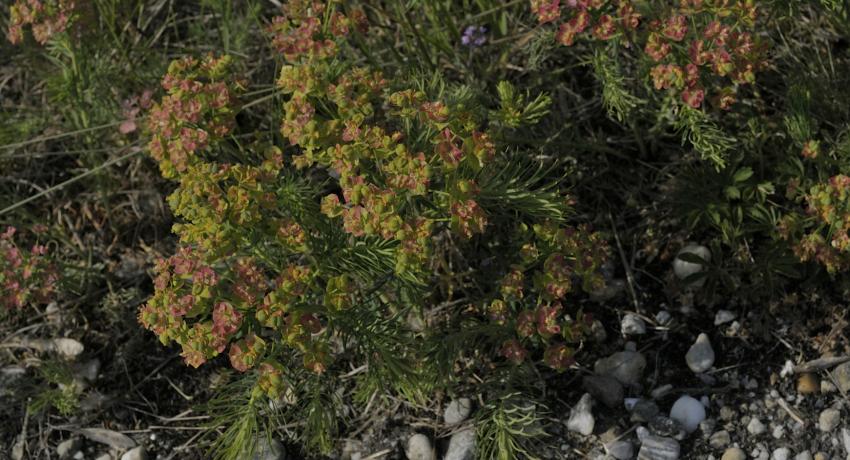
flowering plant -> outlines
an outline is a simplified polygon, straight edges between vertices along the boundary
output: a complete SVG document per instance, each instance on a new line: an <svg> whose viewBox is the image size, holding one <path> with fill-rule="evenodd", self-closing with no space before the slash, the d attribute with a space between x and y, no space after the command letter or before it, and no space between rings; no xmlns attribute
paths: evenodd
<svg viewBox="0 0 850 460"><path fill-rule="evenodd" d="M585 37L600 41L619 41L627 47L642 50L652 66L649 75L656 90L665 89L678 95L683 103L693 108L700 108L707 96L717 108L728 109L734 101L738 86L755 83L755 73L765 66L764 54L765 47L756 36L754 29L758 16L758 8L754 0L722 1L698 0L683 0L673 7L643 9L630 0L574 0L566 3L566 20L560 24L555 39L562 45L571 46L580 38ZM561 17L561 8L558 0L544 2L532 0L531 6L541 22L552 22Z"/></svg>
<svg viewBox="0 0 850 460"><path fill-rule="evenodd" d="M74 0L16 0L14 4L10 6L10 22L7 37L11 43L16 44L21 43L23 39L23 26L31 25L33 35L38 43L44 45L53 36L65 31L72 21L75 4Z"/></svg>
<svg viewBox="0 0 850 460"><path fill-rule="evenodd" d="M139 312L139 320L165 343L177 342L187 363L196 367L226 351L232 366L240 372L257 369L259 388L270 397L281 393L295 358L316 375L328 372L341 353L338 338L385 321L397 310L427 308L423 294L433 280L429 272L442 255L434 240L449 238L457 241L458 250L473 251L476 244L522 238L527 245L506 258L515 260L501 285L503 307L498 320L507 335L522 329L518 320L535 311L537 329L504 345L501 354L517 364L540 344L544 347L543 362L556 369L567 369L587 318L571 319L562 305L576 277L588 291L603 283L597 271L606 254L603 238L586 227L570 227L563 222L569 200L556 192L528 190L516 177L502 176L506 161L492 135L463 110L366 67L342 64L349 34L365 31L359 14L327 11L322 3L290 3L287 17L274 19L268 31L285 60L276 85L286 97L280 131L289 146L264 146L261 138L247 150L224 137L234 130L240 85L229 75L230 58L183 59L172 64L162 86L169 92L151 111L149 127L153 137L149 148L165 175L180 183L168 202L182 221L174 227L182 242L178 253L157 264L156 293ZM383 360L409 359L408 370L423 359L416 348L401 348ZM397 323L387 339L403 343L410 331ZM541 212L520 208L530 196L540 199ZM526 216L506 227L501 216L507 212ZM360 335L354 345L367 348L374 338ZM310 181L323 176L320 188Z"/></svg>
<svg viewBox="0 0 850 460"><path fill-rule="evenodd" d="M15 242L16 227L9 227L0 234L0 294L0 305L6 309L20 309L31 304L45 304L50 302L53 298L59 278L59 271L51 259L48 249L45 245L37 243L31 246L28 251ZM39 234L43 229L37 227Z"/></svg>

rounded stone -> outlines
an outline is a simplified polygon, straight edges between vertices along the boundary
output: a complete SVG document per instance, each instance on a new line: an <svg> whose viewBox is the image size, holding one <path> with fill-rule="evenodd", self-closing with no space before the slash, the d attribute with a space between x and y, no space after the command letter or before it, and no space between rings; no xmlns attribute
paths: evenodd
<svg viewBox="0 0 850 460"><path fill-rule="evenodd" d="M412 436L408 439L406 453L408 460L436 460L436 455L430 440L426 435L417 433Z"/></svg>
<svg viewBox="0 0 850 460"><path fill-rule="evenodd" d="M705 333L700 333L695 342L690 348L685 356L688 367L695 373L703 373L710 369L714 365L715 357L715 353L711 345L709 338Z"/></svg>
<svg viewBox="0 0 850 460"><path fill-rule="evenodd" d="M746 460L747 456L745 452L741 449L737 447L732 447L725 450L720 460Z"/></svg>
<svg viewBox="0 0 850 460"><path fill-rule="evenodd" d="M834 430L840 423L841 415L839 411L833 408L829 408L821 412L819 418L819 429L824 432L830 432Z"/></svg>
<svg viewBox="0 0 850 460"><path fill-rule="evenodd" d="M697 273L702 272L706 267L702 264L683 260L680 256L687 254L692 254L702 259L707 263L711 261L711 251L706 247L701 245L689 244L681 249L673 262L673 270L677 278L683 280ZM702 284L698 282L694 284Z"/></svg>
<svg viewBox="0 0 850 460"><path fill-rule="evenodd" d="M609 408L614 408L619 406L623 400L624 393L622 385L617 379L607 376L585 376L582 381L582 385L586 392L590 393L594 398L600 401Z"/></svg>
<svg viewBox="0 0 850 460"><path fill-rule="evenodd" d="M467 419L471 412L472 406L472 401L468 398L459 398L451 401L447 406L444 412L444 420L447 425L455 425Z"/></svg>
<svg viewBox="0 0 850 460"><path fill-rule="evenodd" d="M674 404L670 412L670 418L679 422L688 433L692 433L698 428L700 423L706 418L705 408L701 402L689 396L686 395L679 398Z"/></svg>
<svg viewBox="0 0 850 460"><path fill-rule="evenodd" d="M635 385L640 379L646 366L646 360L641 353L634 351L623 351L615 353L608 357L603 359L597 360L594 366L594 372L599 375L606 375L614 378L624 385Z"/></svg>

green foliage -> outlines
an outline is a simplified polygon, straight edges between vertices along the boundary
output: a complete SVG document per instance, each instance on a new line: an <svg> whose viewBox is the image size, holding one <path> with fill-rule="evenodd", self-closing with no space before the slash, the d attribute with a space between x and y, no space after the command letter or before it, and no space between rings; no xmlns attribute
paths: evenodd
<svg viewBox="0 0 850 460"><path fill-rule="evenodd" d="M80 391L70 368L67 364L56 361L45 361L39 366L38 371L45 385L36 391L28 406L28 411L36 413L44 411L52 407L65 416L69 416L75 413L79 406L79 395Z"/></svg>
<svg viewBox="0 0 850 460"><path fill-rule="evenodd" d="M478 417L477 440L480 451L477 457L482 459L509 460L518 458L535 459L540 458L535 455L535 447L548 435L545 431L544 408L521 393L509 393L486 405Z"/></svg>
<svg viewBox="0 0 850 460"><path fill-rule="evenodd" d="M610 116L620 122L626 121L633 110L644 102L628 91L625 77L620 69L616 55L618 51L616 47L610 46L607 50L595 49L590 62L593 68L594 75L600 82L602 89L602 104Z"/></svg>
<svg viewBox="0 0 850 460"><path fill-rule="evenodd" d="M549 112L548 108L551 104L551 99L546 94L539 94L532 100L526 102L527 97L517 93L515 88L509 81L500 81L497 86L497 92L499 97L500 105L499 110L491 113L490 117L493 121L498 122L509 128L516 128L522 125L530 125L535 124Z"/></svg>
<svg viewBox="0 0 850 460"><path fill-rule="evenodd" d="M710 161L718 170L725 167L729 151L735 147L737 140L726 133L703 112L684 106L680 109L676 123L676 128L681 131L683 143L689 143L702 159Z"/></svg>

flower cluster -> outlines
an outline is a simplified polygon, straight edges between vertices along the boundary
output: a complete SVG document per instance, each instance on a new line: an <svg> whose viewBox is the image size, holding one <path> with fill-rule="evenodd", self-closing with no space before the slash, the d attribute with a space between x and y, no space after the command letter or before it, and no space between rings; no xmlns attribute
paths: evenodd
<svg viewBox="0 0 850 460"><path fill-rule="evenodd" d="M148 148L151 154L159 163L164 177L172 178L185 171L194 161L196 155L228 134L233 127L236 98L244 86L238 81L224 81L231 70L231 58L227 56L219 57L208 55L202 59L188 57L172 62L161 84L168 94L158 103L154 104L149 113L148 126L151 136Z"/></svg>
<svg viewBox="0 0 850 460"><path fill-rule="evenodd" d="M6 309L20 309L31 304L45 304L53 300L59 276L57 268L50 258L47 247L41 244L33 244L28 251L15 243L14 235L18 232L15 227L9 227L0 234L0 306ZM36 233L44 229L37 229Z"/></svg>
<svg viewBox="0 0 850 460"><path fill-rule="evenodd" d="M282 54L287 61L294 62L300 58L311 59L321 59L334 56L337 52L337 44L335 39L347 36L353 27L363 33L369 28L364 13L360 10L355 10L347 16L337 11L330 13L326 29L322 22L326 8L325 3L309 0L290 1L285 7L285 16L276 16L266 30L272 38L272 47Z"/></svg>
<svg viewBox="0 0 850 460"><path fill-rule="evenodd" d="M503 343L500 354L512 363L521 364L538 346L543 348L543 362L556 370L564 370L572 364L574 351L570 345L579 342L588 331L591 320L590 316L578 311L574 320L564 312L563 303L573 288L573 279L580 279L584 290L588 291L599 288L605 281L598 272L607 255L608 249L601 235L584 226L578 228L562 227L549 223L534 226L531 233L532 242L526 243L519 254L520 258L501 279L499 292L501 296L491 301L486 309L492 321L510 329L514 337L508 339Z"/></svg>
<svg viewBox="0 0 850 460"><path fill-rule="evenodd" d="M16 0L10 7L10 22L7 37L12 44L22 43L24 26L31 25L32 33L36 41L43 45L54 35L64 32L71 23L75 4L74 0Z"/></svg>
<svg viewBox="0 0 850 460"><path fill-rule="evenodd" d="M479 47L485 44L487 40L486 32L487 34L487 28L483 26L467 26L464 30L461 40L461 44L468 47Z"/></svg>
<svg viewBox="0 0 850 460"><path fill-rule="evenodd" d="M722 1L700 0L682 0L677 7L668 9L656 17L642 17L631 0L574 0L567 7L568 19L560 25L556 38L563 45L571 47L582 34L603 41L619 39L630 45L635 42L652 64L650 76L655 88L672 91L680 97L683 103L694 108L700 108L709 94L708 89L715 89L710 99L719 108L728 109L734 101L738 86L754 83L756 72L765 66L763 44L758 41L753 30L758 15L756 3L752 0ZM532 9L536 12L541 11L540 3L557 5L558 2L541 2L532 0ZM548 10L547 22L561 17L557 8L558 13Z"/></svg>
<svg viewBox="0 0 850 460"><path fill-rule="evenodd" d="M825 266L831 274L850 268L850 176L838 175L830 178L828 182L814 185L803 198L807 206L805 215L789 214L783 217L779 225L779 232L782 237L792 243L792 250L801 261L816 261Z"/></svg>

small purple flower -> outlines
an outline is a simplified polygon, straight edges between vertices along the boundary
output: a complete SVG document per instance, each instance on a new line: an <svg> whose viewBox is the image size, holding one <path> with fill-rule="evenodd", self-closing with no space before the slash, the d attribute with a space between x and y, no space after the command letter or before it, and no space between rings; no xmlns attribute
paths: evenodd
<svg viewBox="0 0 850 460"><path fill-rule="evenodd" d="M487 38L486 36L487 28L483 26L469 26L464 29L464 32L461 38L461 42L464 46L475 47L480 47L486 42Z"/></svg>

